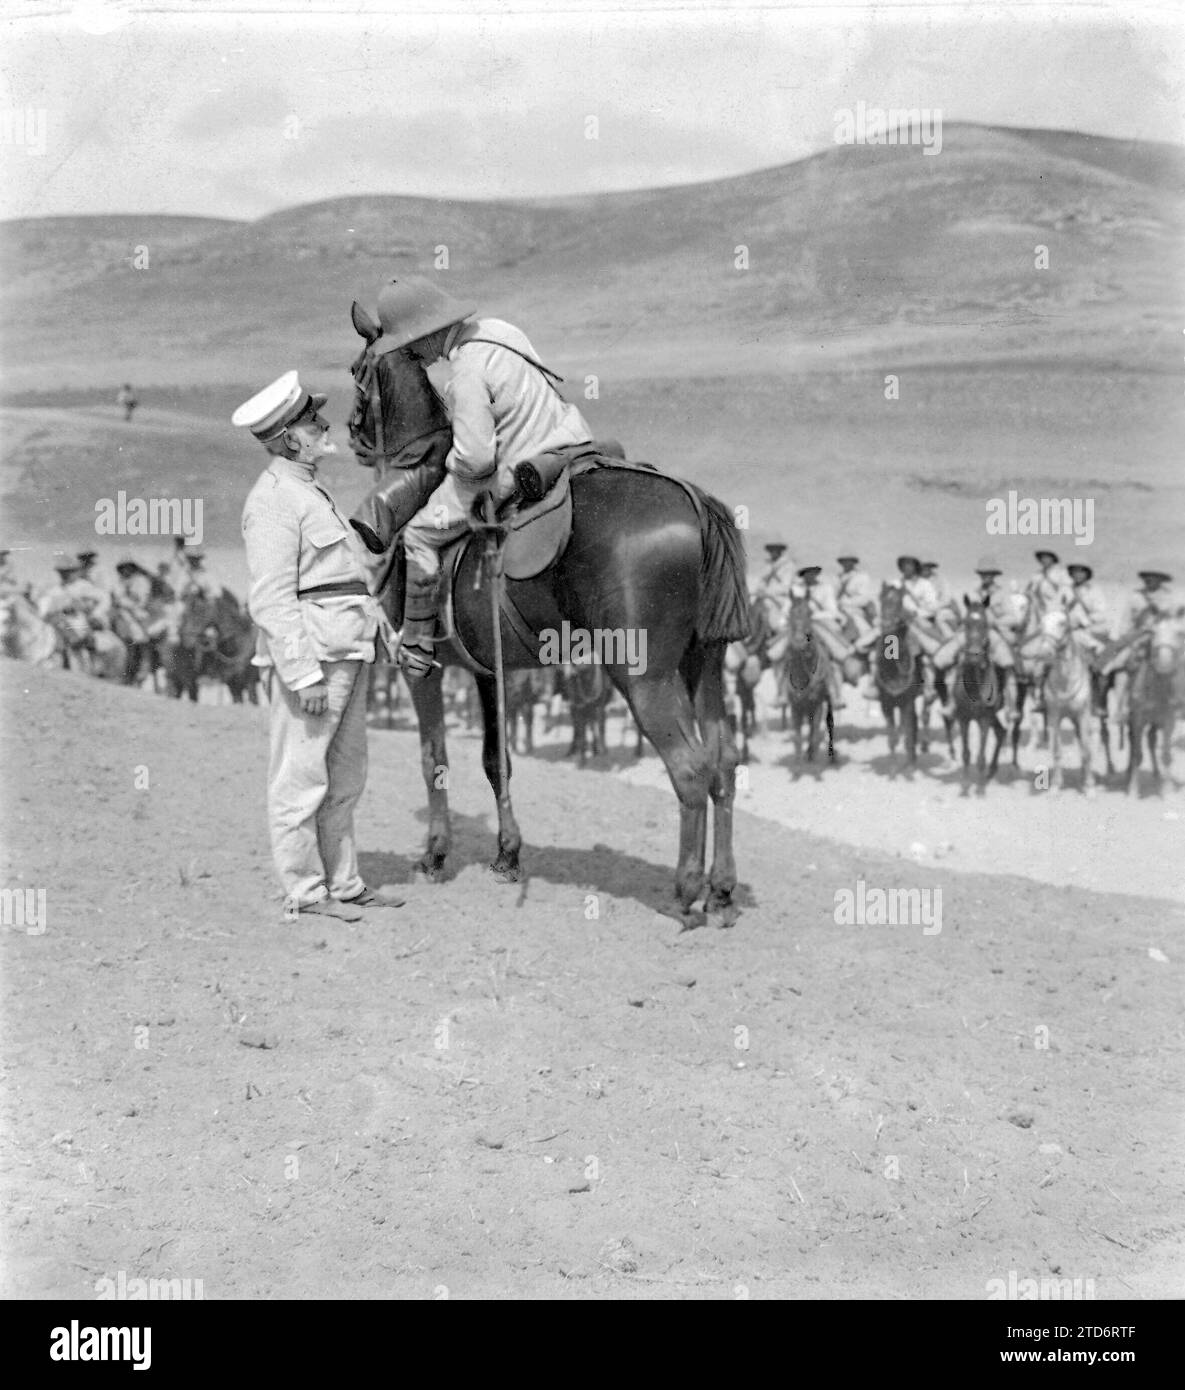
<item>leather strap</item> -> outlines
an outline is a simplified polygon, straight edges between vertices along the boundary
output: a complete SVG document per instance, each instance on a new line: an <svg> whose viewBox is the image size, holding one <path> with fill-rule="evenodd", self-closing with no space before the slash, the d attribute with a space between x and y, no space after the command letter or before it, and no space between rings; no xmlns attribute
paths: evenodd
<svg viewBox="0 0 1185 1390"><path fill-rule="evenodd" d="M495 339L480 337L466 338L459 346L463 347L470 343L478 342L499 347L516 355L537 369L550 379L554 389L554 382L563 382L564 378L550 369L528 354L508 344Z"/></svg>
<svg viewBox="0 0 1185 1390"><path fill-rule="evenodd" d="M321 597L344 596L365 596L369 594L369 589L363 581L343 581L335 583L329 583L298 589L297 598L302 599Z"/></svg>

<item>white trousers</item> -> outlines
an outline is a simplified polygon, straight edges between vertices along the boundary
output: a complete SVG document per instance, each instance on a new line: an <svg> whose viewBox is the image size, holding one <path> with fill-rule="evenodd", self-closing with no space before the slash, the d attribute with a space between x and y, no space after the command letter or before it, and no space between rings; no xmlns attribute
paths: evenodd
<svg viewBox="0 0 1185 1390"><path fill-rule="evenodd" d="M404 528L403 540L409 566L434 576L440 572L440 550L468 530L468 519L477 498L482 492L491 491L496 503L502 502L515 491L513 468L501 464L494 474L479 480L467 480L450 473L432 494L427 502Z"/></svg>
<svg viewBox="0 0 1185 1390"><path fill-rule="evenodd" d="M274 862L285 896L286 913L330 896L339 900L357 895L365 886L358 869L353 820L355 808L365 786L367 771L367 670L362 660L322 662L328 689L327 712L316 717L302 713L298 697L272 673L268 811Z"/></svg>

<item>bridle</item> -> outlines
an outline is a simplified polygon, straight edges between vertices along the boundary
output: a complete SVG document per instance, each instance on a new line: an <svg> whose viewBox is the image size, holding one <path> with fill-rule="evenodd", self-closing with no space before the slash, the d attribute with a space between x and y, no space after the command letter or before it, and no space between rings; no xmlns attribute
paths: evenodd
<svg viewBox="0 0 1185 1390"><path fill-rule="evenodd" d="M439 425L408 438L400 439L388 448L379 369L379 356L373 350L373 343L368 343L350 367L355 383L355 404L348 423L348 432L351 449L364 466L373 467L398 456L419 440L438 432ZM365 406L369 406L370 417L373 423L374 445L366 443L361 433L366 414Z"/></svg>

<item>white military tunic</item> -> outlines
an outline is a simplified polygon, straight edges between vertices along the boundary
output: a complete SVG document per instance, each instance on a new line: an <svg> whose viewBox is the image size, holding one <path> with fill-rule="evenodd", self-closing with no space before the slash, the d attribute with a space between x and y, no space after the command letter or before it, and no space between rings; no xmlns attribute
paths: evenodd
<svg viewBox="0 0 1185 1390"><path fill-rule="evenodd" d="M368 580L359 541L308 464L275 457L248 495L241 520L251 581L248 608L259 630L255 665L274 667L268 798L269 824L275 864L290 909L331 897L343 899L358 895L365 885L359 874L353 824L354 810L366 783L366 663L373 661L378 620L376 603L368 594L298 598L298 589ZM302 713L297 692L320 682L328 687L328 712L315 716Z"/></svg>

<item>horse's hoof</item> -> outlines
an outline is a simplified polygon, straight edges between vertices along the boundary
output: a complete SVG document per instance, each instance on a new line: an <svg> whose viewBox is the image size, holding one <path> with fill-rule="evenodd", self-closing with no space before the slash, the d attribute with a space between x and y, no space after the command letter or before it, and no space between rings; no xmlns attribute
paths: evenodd
<svg viewBox="0 0 1185 1390"><path fill-rule="evenodd" d="M692 908L680 910L679 917L681 923L680 932L690 931L705 926L708 920L707 914L703 911Z"/></svg>
<svg viewBox="0 0 1185 1390"><path fill-rule="evenodd" d="M430 883L439 883L443 881L445 876L444 867L444 858L424 856L416 865L416 869L423 874L426 881Z"/></svg>
<svg viewBox="0 0 1185 1390"><path fill-rule="evenodd" d="M496 881L504 884L515 883L521 881L522 875L521 865L514 861L500 857L489 866Z"/></svg>

